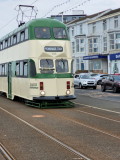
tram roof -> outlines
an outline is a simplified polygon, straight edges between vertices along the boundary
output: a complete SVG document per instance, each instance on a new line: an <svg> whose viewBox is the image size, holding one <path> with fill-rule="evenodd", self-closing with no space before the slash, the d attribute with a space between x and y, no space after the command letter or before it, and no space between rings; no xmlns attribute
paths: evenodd
<svg viewBox="0 0 120 160"><path fill-rule="evenodd" d="M34 19L28 22L14 30L4 36L5 37L0 38L0 40L2 40L8 38L8 37L13 35L18 32L24 30L25 28L34 27L46 27L44 26L49 27L64 27L65 29L66 25L59 21L54 19L46 18L42 18L40 19Z"/></svg>

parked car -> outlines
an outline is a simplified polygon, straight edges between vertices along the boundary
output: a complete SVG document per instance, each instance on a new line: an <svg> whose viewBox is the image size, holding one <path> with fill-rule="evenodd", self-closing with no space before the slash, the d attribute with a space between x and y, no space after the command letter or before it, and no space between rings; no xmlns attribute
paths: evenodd
<svg viewBox="0 0 120 160"><path fill-rule="evenodd" d="M74 86L77 86L82 89L83 88L92 87L90 88L96 89L97 85L95 79L91 78L89 74L87 73L82 73L80 74L76 74L74 77Z"/></svg>
<svg viewBox="0 0 120 160"><path fill-rule="evenodd" d="M118 92L120 89L120 75L110 75L108 76L104 79L102 80L101 87L101 91L104 92L107 90L113 90L114 93Z"/></svg>
<svg viewBox="0 0 120 160"><path fill-rule="evenodd" d="M94 73L90 74L93 79L94 77L98 85L100 85L102 81L102 79L103 79L109 75L107 74L99 74Z"/></svg>

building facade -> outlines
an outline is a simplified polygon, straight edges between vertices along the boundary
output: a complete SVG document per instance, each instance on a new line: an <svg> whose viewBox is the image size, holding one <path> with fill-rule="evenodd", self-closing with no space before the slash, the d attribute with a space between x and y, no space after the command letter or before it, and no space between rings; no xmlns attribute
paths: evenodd
<svg viewBox="0 0 120 160"><path fill-rule="evenodd" d="M77 20L72 22L68 24L69 33L71 41L73 53L74 65L74 73L78 70L87 70L88 72L111 73L120 73L120 9L116 9L114 10L108 10L95 14L86 17L77 21Z"/></svg>

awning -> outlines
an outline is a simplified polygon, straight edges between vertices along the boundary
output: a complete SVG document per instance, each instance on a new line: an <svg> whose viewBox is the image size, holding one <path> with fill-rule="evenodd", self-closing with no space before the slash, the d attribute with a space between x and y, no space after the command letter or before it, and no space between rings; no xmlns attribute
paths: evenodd
<svg viewBox="0 0 120 160"><path fill-rule="evenodd" d="M116 53L114 54L110 54L110 60L116 60L120 59L120 53Z"/></svg>
<svg viewBox="0 0 120 160"><path fill-rule="evenodd" d="M89 56L83 56L83 60L87 60L98 59L104 59L102 58L107 59L107 56L103 55L91 55Z"/></svg>

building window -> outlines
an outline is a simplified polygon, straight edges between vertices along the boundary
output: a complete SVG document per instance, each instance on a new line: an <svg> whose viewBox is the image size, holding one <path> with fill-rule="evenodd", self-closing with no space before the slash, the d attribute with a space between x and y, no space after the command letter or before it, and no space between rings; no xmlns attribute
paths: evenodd
<svg viewBox="0 0 120 160"><path fill-rule="evenodd" d="M88 42L89 52L98 52L98 38L92 38L88 39Z"/></svg>
<svg viewBox="0 0 120 160"><path fill-rule="evenodd" d="M76 39L76 52L79 52L79 39Z"/></svg>
<svg viewBox="0 0 120 160"><path fill-rule="evenodd" d="M96 23L93 23L93 33L97 32L96 31Z"/></svg>
<svg viewBox="0 0 120 160"><path fill-rule="evenodd" d="M80 50L80 52L84 52L84 47L81 47Z"/></svg>
<svg viewBox="0 0 120 160"><path fill-rule="evenodd" d="M116 49L120 49L120 33L117 33L116 36Z"/></svg>
<svg viewBox="0 0 120 160"><path fill-rule="evenodd" d="M93 38L93 52L98 52L98 38Z"/></svg>
<svg viewBox="0 0 120 160"><path fill-rule="evenodd" d="M109 36L110 42L110 49L113 50L114 48L114 34L110 34Z"/></svg>
<svg viewBox="0 0 120 160"><path fill-rule="evenodd" d="M103 22L103 30L107 30L107 21L105 19Z"/></svg>
<svg viewBox="0 0 120 160"><path fill-rule="evenodd" d="M118 16L115 16L114 19L114 28L118 28Z"/></svg>
<svg viewBox="0 0 120 160"><path fill-rule="evenodd" d="M92 52L92 39L88 39L89 52Z"/></svg>
<svg viewBox="0 0 120 160"><path fill-rule="evenodd" d="M101 61L97 60L99 61L94 61L93 66L94 70L101 70Z"/></svg>
<svg viewBox="0 0 120 160"><path fill-rule="evenodd" d="M79 70L79 59L76 59L76 70Z"/></svg>
<svg viewBox="0 0 120 160"><path fill-rule="evenodd" d="M72 50L74 54L75 52L75 42L72 42Z"/></svg>
<svg viewBox="0 0 120 160"><path fill-rule="evenodd" d="M107 51L107 37L103 37L103 51Z"/></svg>
<svg viewBox="0 0 120 160"><path fill-rule="evenodd" d="M72 36L74 36L74 27L72 27Z"/></svg>
<svg viewBox="0 0 120 160"><path fill-rule="evenodd" d="M102 65L102 61L101 60L97 60L93 61L95 60L90 60L89 63L89 71L97 70L101 70Z"/></svg>
<svg viewBox="0 0 120 160"><path fill-rule="evenodd" d="M80 28L80 34L83 34L83 28L81 23Z"/></svg>
<svg viewBox="0 0 120 160"><path fill-rule="evenodd" d="M109 36L110 46L110 50L119 49L120 49L120 33L111 33Z"/></svg>
<svg viewBox="0 0 120 160"><path fill-rule="evenodd" d="M80 43L84 43L84 39L80 39Z"/></svg>

